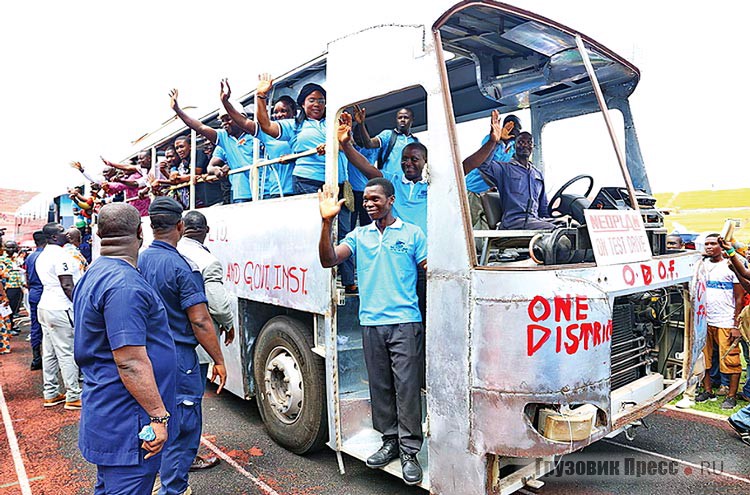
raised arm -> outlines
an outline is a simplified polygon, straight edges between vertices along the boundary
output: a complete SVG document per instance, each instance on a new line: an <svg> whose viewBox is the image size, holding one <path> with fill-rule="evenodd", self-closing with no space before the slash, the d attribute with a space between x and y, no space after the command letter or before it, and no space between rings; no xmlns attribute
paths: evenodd
<svg viewBox="0 0 750 495"><path fill-rule="evenodd" d="M224 107L232 121L245 132L255 136L257 132L257 126L256 122L246 116L241 114L232 104L229 99L231 95L231 89L227 79L222 79L221 84L220 99Z"/></svg>
<svg viewBox="0 0 750 495"><path fill-rule="evenodd" d="M265 134L273 138L278 139L281 134L281 128L279 124L270 120L267 107L267 101L268 95L271 91L273 86L273 81L269 73L264 73L259 76L259 81L256 92L256 115L257 123Z"/></svg>
<svg viewBox="0 0 750 495"><path fill-rule="evenodd" d="M352 144L352 137L351 132L352 118L347 112L343 112L339 119L339 125L337 129L337 136L341 151L343 151L348 160L368 179L384 176L378 168L373 166L363 155L356 150Z"/></svg>
<svg viewBox="0 0 750 495"><path fill-rule="evenodd" d="M115 163L108 160L100 156L101 159L105 165L120 170L131 173L139 172L140 170L138 166L130 164L125 164Z"/></svg>
<svg viewBox="0 0 750 495"><path fill-rule="evenodd" d="M322 219L321 234L319 242L319 256L321 264L324 268L328 268L338 265L350 257L352 253L349 247L344 244L340 244L334 247L332 239L332 224L345 200L336 200L337 191L337 187L330 187L325 183L322 190L318 192L319 204Z"/></svg>
<svg viewBox="0 0 750 495"><path fill-rule="evenodd" d="M204 124L200 121L189 116L179 107L178 100L178 89L172 89L169 94L170 98L170 106L177 116L190 128L201 134L212 143L216 143L217 139L217 135L216 130Z"/></svg>
<svg viewBox="0 0 750 495"><path fill-rule="evenodd" d="M362 143L362 147L369 149L380 148L382 144L378 137L372 138L370 136L365 123L366 115L366 108L355 104L354 109L354 119L357 124L355 127L356 139L359 143Z"/></svg>
<svg viewBox="0 0 750 495"><path fill-rule="evenodd" d="M497 144L502 139L503 128L500 121L500 116L498 110L493 110L491 116L491 126L489 138L477 151L465 159L463 162L464 173L467 174L482 165L492 154Z"/></svg>

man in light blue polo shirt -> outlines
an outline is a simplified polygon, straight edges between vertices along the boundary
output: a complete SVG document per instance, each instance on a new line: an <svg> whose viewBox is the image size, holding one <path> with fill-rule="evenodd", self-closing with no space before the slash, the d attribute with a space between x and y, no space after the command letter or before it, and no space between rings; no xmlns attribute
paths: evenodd
<svg viewBox="0 0 750 495"><path fill-rule="evenodd" d="M337 199L336 191L325 185L319 195L322 224L319 252L322 267L333 267L352 257L356 258L360 290L359 320L363 328L363 347L369 381L373 427L382 434L383 446L366 460L368 467L383 468L400 456L404 482L411 486L422 481L422 470L416 457L422 446L423 436L421 426L421 399L420 390L424 375L424 334L415 287L418 267L426 269L426 239L421 229L393 216L394 190L391 182L383 178L374 178L367 183L364 193L364 206L373 222L350 232L343 242L334 247L332 240L332 225L344 202Z"/></svg>
<svg viewBox="0 0 750 495"><path fill-rule="evenodd" d="M220 109L219 116L222 123L222 129L213 129L202 122L187 115L180 107L177 100L179 92L174 88L170 93L170 103L171 107L178 117L190 128L201 134L210 142L222 148L226 159L226 165L232 170L253 164L253 141L252 136L245 133L235 124L224 109ZM238 203L252 201L249 171L229 175L232 191L232 203ZM208 172L220 178L226 176L226 170L219 167L209 167Z"/></svg>
<svg viewBox="0 0 750 495"><path fill-rule="evenodd" d="M399 173L401 169L400 162L403 148L408 144L419 141L411 132L411 128L414 118L413 111L408 108L401 108L396 115L396 122L397 126L393 129L386 129L382 131L375 137L371 138L365 125L366 111L364 107L355 106L355 112L354 116L357 123L355 130L358 142L362 143L365 148L378 149L378 168L382 170L385 177L393 173Z"/></svg>

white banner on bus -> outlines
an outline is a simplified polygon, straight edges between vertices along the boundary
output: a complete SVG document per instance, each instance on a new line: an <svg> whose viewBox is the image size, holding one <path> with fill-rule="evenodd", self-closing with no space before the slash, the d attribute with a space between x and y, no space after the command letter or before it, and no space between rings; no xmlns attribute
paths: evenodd
<svg viewBox="0 0 750 495"><path fill-rule="evenodd" d="M597 265L608 265L644 261L651 259L651 249L642 218L636 210L594 210L586 209L584 213Z"/></svg>

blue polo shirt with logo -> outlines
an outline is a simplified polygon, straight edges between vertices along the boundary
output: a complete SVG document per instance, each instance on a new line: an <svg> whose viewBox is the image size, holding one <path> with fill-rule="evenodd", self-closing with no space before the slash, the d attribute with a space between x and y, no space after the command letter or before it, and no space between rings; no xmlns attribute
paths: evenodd
<svg viewBox="0 0 750 495"><path fill-rule="evenodd" d="M261 189L264 197L280 196L282 192L286 196L294 194L292 178L295 162L284 164L279 163L259 168L259 174L261 185ZM265 159L269 160L277 158L281 156L291 154L292 150L289 142L275 139L262 132L259 127L255 137L264 145L265 153Z"/></svg>
<svg viewBox="0 0 750 495"><path fill-rule="evenodd" d="M251 135L244 133L238 137L231 136L225 129L216 129L217 141L215 144L223 149L223 154L220 158L233 170L253 164L254 160L253 147L253 140ZM229 178L231 184L233 200L242 199L252 199L249 170L244 172L230 175Z"/></svg>
<svg viewBox="0 0 750 495"><path fill-rule="evenodd" d="M419 142L411 133L407 135L399 133L393 128L392 130L383 130L376 136L380 141L381 145L378 150L386 150L391 139L395 136L396 142L392 150L382 168L384 176L401 172L401 162L402 152L405 146L413 142Z"/></svg>
<svg viewBox="0 0 750 495"><path fill-rule="evenodd" d="M427 247L425 235L420 228L396 218L395 222L380 232L375 222L363 227L358 227L347 235L342 242L351 250L352 256L356 257L357 273L360 295L359 317L361 326L372 326L421 322L422 318L419 309L416 288L418 264L427 258Z"/></svg>
<svg viewBox="0 0 750 495"><path fill-rule="evenodd" d="M425 236L427 232L427 200L428 186L426 178L415 183L407 179L403 173L399 174L393 174L387 177L393 184L395 192L395 200L393 206L393 215L403 220L404 222L415 225L422 229Z"/></svg>

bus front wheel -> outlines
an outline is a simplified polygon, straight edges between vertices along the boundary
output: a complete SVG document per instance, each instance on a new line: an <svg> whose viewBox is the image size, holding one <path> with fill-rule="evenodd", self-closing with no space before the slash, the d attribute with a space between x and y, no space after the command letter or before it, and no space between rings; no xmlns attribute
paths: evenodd
<svg viewBox="0 0 750 495"><path fill-rule="evenodd" d="M320 449L325 443L327 436L327 425L324 360L312 352L313 341L310 330L297 320L284 316L278 316L268 321L261 331L256 343L253 363L256 388L256 398L261 416L269 434L277 443L296 454L306 454Z"/></svg>

